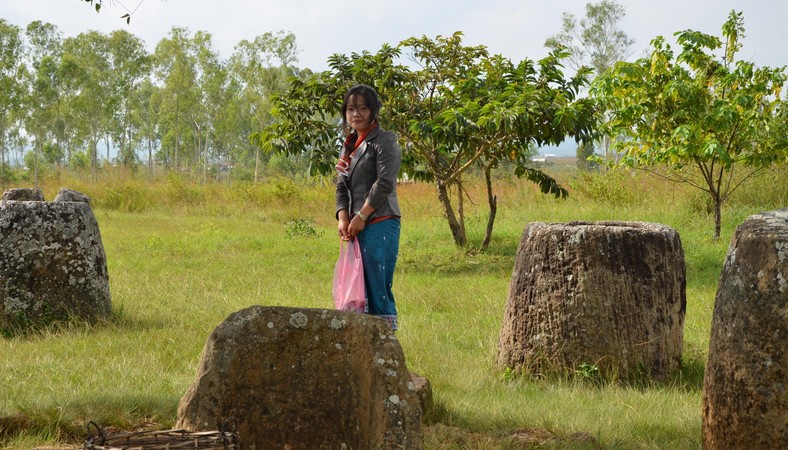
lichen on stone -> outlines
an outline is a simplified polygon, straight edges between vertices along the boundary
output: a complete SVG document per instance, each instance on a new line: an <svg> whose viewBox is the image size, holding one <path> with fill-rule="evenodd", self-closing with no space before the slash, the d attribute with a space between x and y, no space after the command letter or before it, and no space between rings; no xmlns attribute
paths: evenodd
<svg viewBox="0 0 788 450"><path fill-rule="evenodd" d="M300 312L292 313L289 323L296 328L303 328L307 325L308 319L306 315Z"/></svg>

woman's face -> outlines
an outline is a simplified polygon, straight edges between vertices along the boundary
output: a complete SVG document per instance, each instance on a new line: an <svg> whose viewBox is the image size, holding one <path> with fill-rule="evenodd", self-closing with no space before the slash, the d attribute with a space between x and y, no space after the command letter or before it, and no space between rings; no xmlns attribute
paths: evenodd
<svg viewBox="0 0 788 450"><path fill-rule="evenodd" d="M346 121L357 133L362 134L371 128L371 111L367 106L363 97L359 95L353 95L349 98L346 113Z"/></svg>

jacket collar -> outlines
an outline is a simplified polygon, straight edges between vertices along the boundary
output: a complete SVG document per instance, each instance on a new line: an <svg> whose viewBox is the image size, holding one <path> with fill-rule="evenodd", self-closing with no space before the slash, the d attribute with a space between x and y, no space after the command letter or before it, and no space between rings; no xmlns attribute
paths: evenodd
<svg viewBox="0 0 788 450"><path fill-rule="evenodd" d="M365 136L364 140L361 144L357 149L355 153L351 159L351 163L348 172L348 177L352 173L357 163L361 158L365 152L368 146L369 141L375 138L382 131L380 125L378 124Z"/></svg>

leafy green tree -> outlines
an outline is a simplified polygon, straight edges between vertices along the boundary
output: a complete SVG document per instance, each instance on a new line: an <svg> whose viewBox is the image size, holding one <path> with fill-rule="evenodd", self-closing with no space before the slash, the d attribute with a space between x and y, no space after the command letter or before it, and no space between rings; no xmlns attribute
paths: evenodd
<svg viewBox="0 0 788 450"><path fill-rule="evenodd" d="M136 98L134 102L135 107L133 110L134 117L133 121L139 125L139 129L140 137L144 147L147 151L147 157L148 175L152 178L154 174L154 149L162 139L159 132L159 113L161 105L161 97L160 88L153 84L151 80L147 79L142 81L138 89L134 94Z"/></svg>
<svg viewBox="0 0 788 450"><path fill-rule="evenodd" d="M195 87L197 88L197 100L193 109L188 112L192 123L196 140L194 145L202 166L203 184L207 181L209 161L212 157L212 142L215 136L215 128L224 115L224 108L228 101L228 74L225 66L220 63L217 52L212 49L211 38L210 34L201 31L196 33L193 42L195 55L196 71Z"/></svg>
<svg viewBox="0 0 788 450"><path fill-rule="evenodd" d="M620 22L626 15L626 8L615 1L607 0L602 0L597 3L587 3L585 17L579 20L573 13L563 12L562 30L558 33L551 36L545 41L545 46L552 49L566 48L569 52L568 59L570 66L576 69L589 65L599 75L611 68L618 61L625 60L631 53L631 49L635 41L625 32L620 27Z"/></svg>
<svg viewBox="0 0 788 450"><path fill-rule="evenodd" d="M65 128L65 105L64 98L69 90L67 80L62 63L63 43L62 35L54 24L33 21L26 27L25 34L28 44L26 55L28 62L27 81L31 86L24 99L24 127L27 134L31 137L33 149L29 157L24 157L28 167L32 167L34 183L38 184L38 162L46 144L54 140L61 146Z"/></svg>
<svg viewBox="0 0 788 450"><path fill-rule="evenodd" d="M18 130L21 124L20 120L21 108L25 92L24 83L25 68L23 58L24 44L22 30L18 27L10 24L3 19L0 19L0 177L2 181L2 186L5 187L9 157L9 142L13 133Z"/></svg>
<svg viewBox="0 0 788 450"><path fill-rule="evenodd" d="M579 170L586 170L593 169L597 168L598 164L591 159L595 154L595 145L591 142L583 142L578 145L576 150L577 166Z"/></svg>
<svg viewBox="0 0 788 450"><path fill-rule="evenodd" d="M150 75L151 56L147 52L141 39L124 30L115 30L109 36L109 53L111 60L110 75L114 109L112 113L110 128L112 137L118 148L120 162L127 166L134 164L136 160L136 148L142 138L139 134L139 130L142 125L139 120L139 115L134 112L141 107L140 98L137 94L141 84Z"/></svg>
<svg viewBox="0 0 788 450"><path fill-rule="evenodd" d="M432 40L425 37L406 40L400 45L411 50L411 56L422 69L412 73L406 80L408 95L398 95L393 107L397 110L398 129L413 150L409 155L417 167L425 167L426 171L414 175L435 182L438 195L457 245L465 245L467 241L464 224L462 175L474 165L481 165L487 181L489 214L482 250L489 244L497 208L497 200L492 191L491 172L503 159L514 162L517 176L526 176L539 185L543 192L565 197L567 192L543 172L529 165L534 145L559 144L566 136L589 138L594 121L594 107L588 99L577 100L578 91L586 82L587 70L581 70L574 78L566 79L561 70L560 61L565 55L558 50L537 63L527 60L515 64L500 56L488 56L485 47L463 47L460 33L449 36ZM453 186L457 190L456 210L448 191Z"/></svg>
<svg viewBox="0 0 788 450"><path fill-rule="evenodd" d="M237 87L236 95L233 99L238 141L233 146L237 149L235 158L242 159L247 155L254 154L254 182L259 179L261 163L260 147L249 141L248 136L270 124L272 120L270 99L272 95L284 92L287 88L288 79L296 75L296 71L293 66L296 61L298 51L294 34L281 32L274 34L269 32L256 37L253 41L243 40L236 46L228 64L233 85Z"/></svg>
<svg viewBox="0 0 788 450"><path fill-rule="evenodd" d="M624 152L623 163L644 168L674 181L686 183L707 193L714 207L714 238L720 237L722 205L739 186L759 171L773 163L788 164L788 139L786 123L785 101L780 99L781 90L787 78L785 68L756 67L753 62L735 59L745 33L741 12L732 11L722 28L722 38L690 30L676 33L680 52L676 55L662 37L652 40L652 55L632 63L618 62L611 72L595 81L591 94L607 105L612 113L608 126L611 131L630 137L615 144Z"/></svg>
<svg viewBox="0 0 788 450"><path fill-rule="evenodd" d="M44 145L42 153L43 158L45 162L50 164L55 165L60 162L62 162L65 155L62 149L56 144L51 142Z"/></svg>
<svg viewBox="0 0 788 450"><path fill-rule="evenodd" d="M462 45L460 32L451 36L432 39L424 37L405 40L396 48L385 44L377 54L333 55L329 61L331 70L305 80L293 79L287 93L274 98L276 123L254 136L264 150L293 154L309 154L314 165L324 172L333 171L340 135L338 114L343 94L354 83L368 83L378 90L385 105L380 118L384 126L398 132L403 148L403 169L413 177L433 182L456 244L467 245L462 204L453 204L450 190L455 189L458 199L462 198L462 177L471 167L482 165L487 173L503 159L515 161L516 173L537 182L543 191L565 196L567 192L550 177L527 164L533 144L561 142L566 135L587 139L593 131L595 112L591 99L576 99L577 92L586 82L587 70L567 81L560 69L561 52L554 53L537 64L529 60L514 64L499 56L490 57L484 46L468 47ZM404 48L420 70L395 63ZM489 194L490 216L494 221L495 196Z"/></svg>
<svg viewBox="0 0 788 450"><path fill-rule="evenodd" d="M95 30L64 39L63 65L69 74L69 79L73 81L79 94L69 98L70 117L77 132L78 139L86 145L91 162L91 169L95 178L98 167L98 144L103 139L106 145L107 161L110 161L110 136L113 116L117 103L117 99L112 88L111 61L108 36Z"/></svg>
<svg viewBox="0 0 788 450"><path fill-rule="evenodd" d="M188 163L194 161L194 153L189 150L185 156L182 149L184 143L193 142L189 111L196 107L197 100L196 73L196 57L189 30L181 27L173 27L168 38L162 39L157 45L154 55L157 76L162 83L161 97L162 101L159 112L159 131L161 135L161 146L158 158L166 164L174 166L176 171L180 169L183 159Z"/></svg>
<svg viewBox="0 0 788 450"><path fill-rule="evenodd" d="M82 151L77 151L72 154L69 164L75 169L79 171L88 169L90 166L90 159L86 152Z"/></svg>

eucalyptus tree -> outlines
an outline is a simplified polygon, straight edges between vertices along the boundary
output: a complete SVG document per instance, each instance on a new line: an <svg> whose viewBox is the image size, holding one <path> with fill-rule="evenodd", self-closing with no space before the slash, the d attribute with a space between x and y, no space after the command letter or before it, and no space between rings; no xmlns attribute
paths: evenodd
<svg viewBox="0 0 788 450"><path fill-rule="evenodd" d="M0 19L0 177L3 187L5 187L9 161L9 151L10 143L20 127L20 119L21 107L25 90L24 85L25 68L23 57L24 43L22 31L19 27L8 23L4 19Z"/></svg>
<svg viewBox="0 0 788 450"><path fill-rule="evenodd" d="M172 165L176 171L180 170L182 161L194 161L194 153L182 154L184 143L193 142L193 129L189 113L196 106L198 99L196 65L196 57L190 32L187 28L173 27L168 37L163 39L158 43L154 53L155 72L161 83L161 104L159 112L159 130L161 134L161 146L158 158L166 165Z"/></svg>
<svg viewBox="0 0 788 450"><path fill-rule="evenodd" d="M232 81L237 88L237 95L234 99L237 113L238 141L235 146L237 150L235 157L244 160L246 155L254 154L254 181L258 182L261 163L260 147L249 141L248 136L270 124L272 120L270 99L272 95L284 92L287 88L288 79L296 75L296 71L293 66L297 61L297 47L294 34L281 31L275 34L268 32L256 37L253 41L243 40L236 45L233 53L229 60L228 66Z"/></svg>
<svg viewBox="0 0 788 450"><path fill-rule="evenodd" d="M66 107L64 99L68 94L68 77L62 64L63 42L62 35L54 24L33 21L26 27L25 34L28 44L26 48L26 57L29 77L25 80L31 85L24 98L24 131L32 138L34 182L38 183L39 159L45 145L54 140L58 146L63 145L65 130L65 121Z"/></svg>
<svg viewBox="0 0 788 450"><path fill-rule="evenodd" d="M143 106L139 104L140 97L136 95L142 82L149 78L151 57L146 50L143 42L139 38L124 30L115 30L109 36L109 54L111 58L110 76L115 108L112 112L112 122L111 127L113 139L117 145L120 162L125 165L135 164L136 158L136 146L142 139L138 132L142 125L134 111Z"/></svg>
<svg viewBox="0 0 788 450"><path fill-rule="evenodd" d="M139 133L142 145L147 151L147 161L148 175L152 178L154 174L155 161L154 148L158 146L161 140L161 136L159 130L159 115L162 101L161 88L157 87L150 79L146 79L141 82L138 89L134 93L135 98L133 113L133 122L139 125Z"/></svg>
<svg viewBox="0 0 788 450"><path fill-rule="evenodd" d="M591 66L598 76L614 66L616 62L626 60L631 54L634 41L625 31L620 28L620 23L626 14L626 7L613 0L602 0L596 3L587 3L585 16L578 21L577 17L569 12L563 12L562 31L549 37L545 42L545 46L552 49L565 48L569 53L567 59L571 67L577 70L585 66Z"/></svg>
<svg viewBox="0 0 788 450"><path fill-rule="evenodd" d="M212 141L215 135L215 128L224 115L224 109L228 100L228 77L226 69L219 59L218 53L212 48L211 35L205 32L198 31L193 38L193 45L195 56L195 86L197 90L197 100L192 108L188 113L192 123L196 140L194 145L202 167L203 183L207 181L208 166L211 159Z"/></svg>
<svg viewBox="0 0 788 450"><path fill-rule="evenodd" d="M288 92L274 98L275 123L254 136L264 150L297 154L312 151L312 160L319 169L330 172L333 168L340 137L337 117L343 94L350 85L361 82L375 86L385 103L381 115L382 125L398 133L403 147L403 169L413 177L433 182L455 243L461 246L467 245L462 206L452 203L450 189L456 189L457 199L462 197L462 177L471 167L482 164L489 179L489 172L500 160L513 160L516 174L534 180L544 192L564 196L568 193L550 176L529 165L528 158L534 143L557 143L570 136L580 139L592 139L596 118L593 100L577 98L578 90L586 84L586 69L567 81L561 70L560 61L565 55L557 51L538 63L528 60L515 64L500 56L490 57L483 46L468 47L462 45L460 32L451 36L432 39L425 37L408 39L395 48L385 44L377 54L334 55L329 59L330 70L305 80L292 80ZM490 190L488 230L483 247L489 242L496 205ZM396 62L404 49L419 69L415 70Z"/></svg>
<svg viewBox="0 0 788 450"><path fill-rule="evenodd" d="M633 63L619 62L609 73L595 81L592 94L610 108L612 114L607 125L613 132L625 134L629 138L615 144L625 154L621 163L645 169L676 182L686 183L706 193L713 204L715 239L720 237L722 206L734 191L751 177L769 165L788 163L788 119L785 100L780 98L783 86L788 78L785 68L756 67L752 61L736 59L744 34L744 22L741 12L731 11L719 37L691 30L676 33L680 51L676 54L661 36L652 40L652 54Z"/></svg>
<svg viewBox="0 0 788 450"><path fill-rule="evenodd" d="M632 50L635 40L622 30L620 24L626 14L626 7L613 0L602 0L596 3L587 3L585 7L585 16L578 21L577 17L569 12L563 12L562 30L548 38L545 42L546 47L553 49L565 48L568 52L567 61L571 68L578 70L582 67L588 66L592 68L597 76L602 74L611 68L616 62L625 60L632 54ZM603 135L601 144L603 148L605 161L609 159L612 140L611 136ZM588 149L587 145L583 148Z"/></svg>
<svg viewBox="0 0 788 450"><path fill-rule="evenodd" d="M117 104L117 99L111 86L113 81L111 67L110 45L108 36L97 31L90 31L64 39L63 64L69 71L71 79L75 81L78 93L69 99L70 114L78 133L79 140L86 144L94 178L98 165L98 145L101 140L105 140L108 163L110 159L110 143L108 137L111 131L112 117Z"/></svg>

